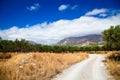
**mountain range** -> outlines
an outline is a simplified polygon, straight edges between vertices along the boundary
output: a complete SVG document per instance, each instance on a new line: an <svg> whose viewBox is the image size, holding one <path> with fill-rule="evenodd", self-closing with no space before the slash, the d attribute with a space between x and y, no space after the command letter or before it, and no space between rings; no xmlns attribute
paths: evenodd
<svg viewBox="0 0 120 80"><path fill-rule="evenodd" d="M62 40L57 43L57 45L61 45L74 46L72 45L79 46L84 46L97 45L101 45L105 42L102 40L102 36L99 34L93 34L84 36L76 37L69 37Z"/></svg>

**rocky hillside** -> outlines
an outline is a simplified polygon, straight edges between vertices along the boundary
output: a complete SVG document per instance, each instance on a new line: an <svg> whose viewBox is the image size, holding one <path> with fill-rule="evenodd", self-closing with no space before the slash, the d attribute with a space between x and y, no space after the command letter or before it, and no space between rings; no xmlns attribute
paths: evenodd
<svg viewBox="0 0 120 80"><path fill-rule="evenodd" d="M88 35L80 37L69 37L64 39L57 43L57 45L71 45L84 46L94 45L98 45L103 44L103 41L101 35L97 34L91 34L93 35Z"/></svg>

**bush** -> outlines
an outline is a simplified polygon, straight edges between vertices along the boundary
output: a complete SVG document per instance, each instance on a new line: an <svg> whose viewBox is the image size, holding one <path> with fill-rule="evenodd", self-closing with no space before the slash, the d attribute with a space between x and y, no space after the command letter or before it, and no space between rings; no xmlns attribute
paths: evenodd
<svg viewBox="0 0 120 80"><path fill-rule="evenodd" d="M107 58L111 60L120 61L120 51L112 51L114 52L110 52L107 54Z"/></svg>
<svg viewBox="0 0 120 80"><path fill-rule="evenodd" d="M8 59L12 57L12 54L6 53L0 53L0 59Z"/></svg>

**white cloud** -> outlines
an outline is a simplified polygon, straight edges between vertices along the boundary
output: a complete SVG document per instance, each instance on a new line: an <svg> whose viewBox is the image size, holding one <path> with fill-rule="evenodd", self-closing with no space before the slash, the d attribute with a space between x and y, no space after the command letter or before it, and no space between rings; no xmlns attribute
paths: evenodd
<svg viewBox="0 0 120 80"><path fill-rule="evenodd" d="M68 5L63 4L59 6L58 9L60 11L66 10L69 6L70 5Z"/></svg>
<svg viewBox="0 0 120 80"><path fill-rule="evenodd" d="M78 6L79 5L75 5L71 7L72 10L76 9Z"/></svg>
<svg viewBox="0 0 120 80"><path fill-rule="evenodd" d="M31 11L38 10L40 8L40 4L38 3L36 3L28 7L26 7L26 8Z"/></svg>
<svg viewBox="0 0 120 80"><path fill-rule="evenodd" d="M37 24L32 26L21 28L16 27L18 26L14 26L9 29L4 30L0 30L0 36L4 39L6 39L15 40L16 38L21 39L23 38L28 40L33 41L44 44L51 44L55 43L64 38L74 36L81 36L89 34L98 34L102 32L103 30L108 28L112 25L116 25L120 24L120 12L119 14L112 16L104 18L99 18L92 16L85 16L87 15L82 16L79 18L78 18L71 20L59 20L52 23L49 23L49 24L45 22L40 24Z"/></svg>
<svg viewBox="0 0 120 80"><path fill-rule="evenodd" d="M104 13L100 14L99 15L99 16L104 17L106 17L108 15Z"/></svg>
<svg viewBox="0 0 120 80"><path fill-rule="evenodd" d="M103 9L105 8L101 9L95 9L91 11L86 13L85 15L90 16L100 14L107 12L107 9Z"/></svg>

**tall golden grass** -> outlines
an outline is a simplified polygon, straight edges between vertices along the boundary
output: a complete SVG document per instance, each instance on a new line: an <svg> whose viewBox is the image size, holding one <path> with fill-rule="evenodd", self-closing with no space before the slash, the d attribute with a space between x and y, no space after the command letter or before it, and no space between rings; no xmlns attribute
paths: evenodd
<svg viewBox="0 0 120 80"><path fill-rule="evenodd" d="M75 63L80 61L86 58L87 58L88 54L86 53L78 52L80 53L66 53L68 54L64 53L43 53L35 52L37 53L33 53L23 54L24 53L18 54L14 56L10 59L8 61L4 62L1 61L0 64L0 80L49 80L57 74L61 72L64 69Z"/></svg>
<svg viewBox="0 0 120 80"><path fill-rule="evenodd" d="M109 53L108 51L106 58L107 58L107 62L108 66L107 65L109 72L110 70L110 74L114 76L113 77L116 79L114 80L120 80L120 51L110 51Z"/></svg>

